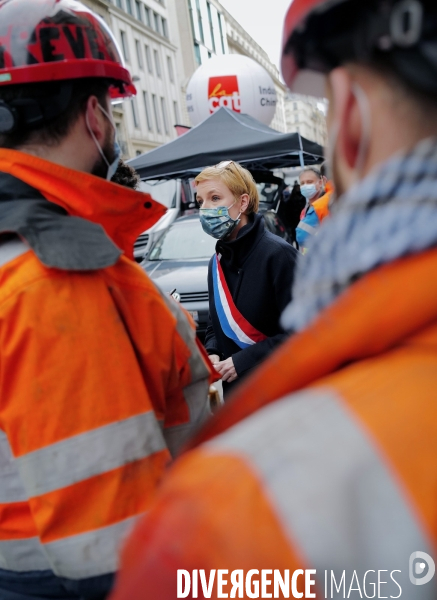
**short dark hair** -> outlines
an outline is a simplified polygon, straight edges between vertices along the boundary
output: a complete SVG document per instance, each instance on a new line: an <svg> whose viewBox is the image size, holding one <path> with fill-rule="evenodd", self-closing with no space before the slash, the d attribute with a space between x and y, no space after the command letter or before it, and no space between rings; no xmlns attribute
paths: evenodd
<svg viewBox="0 0 437 600"><path fill-rule="evenodd" d="M33 143L56 146L69 131L78 118L90 96L96 96L100 104L106 109L106 98L110 84L110 80L98 78L83 78L67 82L71 87L67 107L53 118L42 123L37 127L22 125L11 132L5 133L0 133L0 148L16 149L29 143ZM9 104L17 100L34 99L43 104L53 102L53 98L59 95L62 86L66 86L65 82L51 82L49 83L35 83L11 86L0 86L0 99Z"/></svg>
<svg viewBox="0 0 437 600"><path fill-rule="evenodd" d="M120 158L117 169L111 181L125 187L131 188L137 190L140 182L140 177L136 171L131 166L127 164Z"/></svg>

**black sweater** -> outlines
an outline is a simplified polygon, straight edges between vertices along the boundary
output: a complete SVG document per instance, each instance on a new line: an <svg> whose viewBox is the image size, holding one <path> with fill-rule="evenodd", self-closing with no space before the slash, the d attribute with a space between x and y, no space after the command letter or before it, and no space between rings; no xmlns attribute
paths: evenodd
<svg viewBox="0 0 437 600"><path fill-rule="evenodd" d="M209 354L218 354L222 360L232 356L234 365L238 375L236 383L267 356L271 351L287 337L279 322L280 315L291 300L291 290L296 260L298 253L291 245L265 229L262 215L253 215L251 221L239 231L236 239L229 242L218 240L216 247L217 253L222 255L220 263L228 286L236 307L251 325L266 335L267 339L243 350L222 332L215 306L212 276L212 258L209 264L208 275L209 301L209 321L205 339L205 348ZM226 394L234 384L224 384L224 390Z"/></svg>

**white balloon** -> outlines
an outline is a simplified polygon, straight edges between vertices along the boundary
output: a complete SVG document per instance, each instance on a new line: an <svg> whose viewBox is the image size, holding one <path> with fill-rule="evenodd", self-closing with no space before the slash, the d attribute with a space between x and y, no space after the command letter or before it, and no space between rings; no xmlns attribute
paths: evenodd
<svg viewBox="0 0 437 600"><path fill-rule="evenodd" d="M197 125L221 107L225 107L239 113L248 114L265 124L269 125L275 113L277 100L274 82L268 72L260 65L249 57L237 54L228 54L211 58L199 67L195 72L189 82L186 96L188 113L193 126Z"/></svg>

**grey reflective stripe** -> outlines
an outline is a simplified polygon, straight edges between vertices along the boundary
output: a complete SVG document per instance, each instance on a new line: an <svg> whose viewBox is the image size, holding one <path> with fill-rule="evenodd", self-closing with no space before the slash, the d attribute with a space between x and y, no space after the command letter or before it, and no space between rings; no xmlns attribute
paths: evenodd
<svg viewBox="0 0 437 600"><path fill-rule="evenodd" d="M420 550L432 555L431 546L407 500L407 495L386 465L369 436L332 390L312 390L290 396L268 406L207 444L211 450L235 454L245 459L259 478L292 546L306 557L307 564L316 568L320 586L324 586L324 570L334 570L339 582L343 569L349 578L348 585L355 569L362 582L365 570L402 570L394 575L403 590L402 597L425 600L436 597L434 583L421 586L411 586L408 574L410 553ZM390 584L383 587L383 595L397 597L400 589L387 577ZM346 597L360 598L357 591Z"/></svg>
<svg viewBox="0 0 437 600"><path fill-rule="evenodd" d="M191 384L187 385L183 390L184 396L190 411L190 423L188 424L171 428L165 436L172 454L174 456L193 432L210 414L208 397L209 381L209 372L196 344L196 332L191 326L185 314L177 302L160 292L171 312L177 321L176 327L179 334L187 345L190 352L189 364L191 375Z"/></svg>
<svg viewBox="0 0 437 600"><path fill-rule="evenodd" d="M127 463L147 457L166 448L162 433L153 411L145 413L77 435L17 458L16 462L29 497L36 496L50 492L122 466Z"/></svg>
<svg viewBox="0 0 437 600"><path fill-rule="evenodd" d="M186 316L177 302L161 292L161 296L165 299L166 304L177 321L176 327L179 334L187 345L190 351L191 355L189 360L189 364L193 382L209 377L209 373L195 342L196 333L191 326Z"/></svg>
<svg viewBox="0 0 437 600"><path fill-rule="evenodd" d="M207 403L199 402L199 398L208 398L209 385L207 380L203 380L194 383L184 388L184 397L189 407L190 413L190 423L183 424L171 427L165 427L163 430L164 437L171 454L175 457L195 431L211 414Z"/></svg>
<svg viewBox="0 0 437 600"><path fill-rule="evenodd" d="M203 377L201 380L195 381L191 384L185 387L183 391L185 399L190 410L191 420L194 427L199 427L207 417L211 415L208 398L209 386L209 379Z"/></svg>
<svg viewBox="0 0 437 600"><path fill-rule="evenodd" d="M8 440L4 432L0 430L0 504L25 501L28 499L26 492L14 461Z"/></svg>
<svg viewBox="0 0 437 600"><path fill-rule="evenodd" d="M304 222L305 221L300 221L297 227L302 230L306 232L311 235L315 235L316 231L317 233L317 228L311 226Z"/></svg>
<svg viewBox="0 0 437 600"><path fill-rule="evenodd" d="M30 248L22 241L18 238L13 239L8 241L0 244L0 267L6 264L22 254L26 253Z"/></svg>
<svg viewBox="0 0 437 600"><path fill-rule="evenodd" d="M8 570L21 572L26 571L51 569L51 565L38 538L29 538L16 540L0 541L0 568Z"/></svg>
<svg viewBox="0 0 437 600"><path fill-rule="evenodd" d="M56 541L44 544L44 549L51 563L51 567L56 575L73 579L81 579L115 572L118 567L118 560L120 549L125 538L130 532L137 520L144 515L140 515L122 521L113 525Z"/></svg>

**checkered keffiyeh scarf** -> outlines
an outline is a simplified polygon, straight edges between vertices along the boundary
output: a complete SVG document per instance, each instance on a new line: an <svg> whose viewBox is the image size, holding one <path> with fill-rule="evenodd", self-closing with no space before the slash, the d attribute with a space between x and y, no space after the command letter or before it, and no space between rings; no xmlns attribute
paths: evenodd
<svg viewBox="0 0 437 600"><path fill-rule="evenodd" d="M300 331L310 324L324 308L329 305L358 278L377 267L406 255L422 251L437 245L437 137L420 142L410 153L395 156L344 195L335 207L332 217L324 221L317 236L313 236L307 255L300 258L293 288L293 299L282 315L282 324L287 330Z"/></svg>

